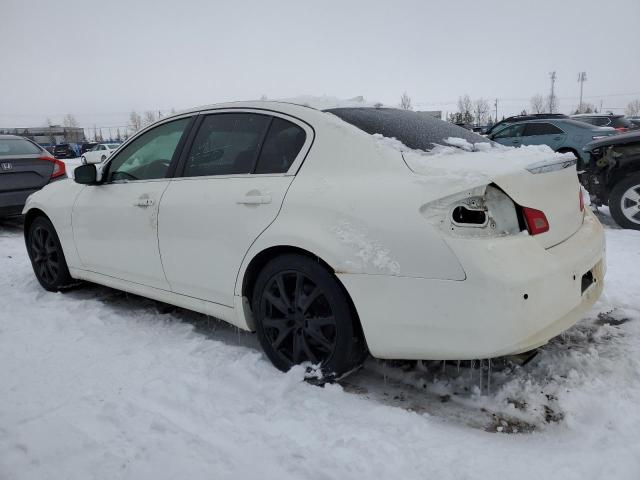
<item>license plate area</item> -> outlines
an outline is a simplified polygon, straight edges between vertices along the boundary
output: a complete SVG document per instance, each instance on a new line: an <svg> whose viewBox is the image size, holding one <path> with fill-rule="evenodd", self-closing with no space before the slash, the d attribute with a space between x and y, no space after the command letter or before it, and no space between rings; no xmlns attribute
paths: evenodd
<svg viewBox="0 0 640 480"><path fill-rule="evenodd" d="M584 294L586 290L588 290L592 285L596 283L597 279L594 275L592 270L587 271L582 277L581 282L581 293Z"/></svg>

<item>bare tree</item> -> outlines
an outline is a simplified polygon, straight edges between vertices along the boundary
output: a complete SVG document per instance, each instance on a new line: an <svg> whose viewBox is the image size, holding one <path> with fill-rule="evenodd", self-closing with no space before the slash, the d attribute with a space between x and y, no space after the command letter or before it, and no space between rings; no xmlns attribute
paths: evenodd
<svg viewBox="0 0 640 480"><path fill-rule="evenodd" d="M377 102L374 104L374 108L381 108L383 107L383 103L379 102Z"/></svg>
<svg viewBox="0 0 640 480"><path fill-rule="evenodd" d="M451 117L455 123L465 123L469 124L473 122L474 117L472 112L474 108L473 103L469 95L465 94L464 96L458 98L458 111Z"/></svg>
<svg viewBox="0 0 640 480"><path fill-rule="evenodd" d="M628 116L636 116L640 115L640 100L637 99L632 101L626 106L625 110L625 114Z"/></svg>
<svg viewBox="0 0 640 480"><path fill-rule="evenodd" d="M151 111L146 111L144 115L144 117L143 124L146 126L151 124L155 122L157 118L155 112Z"/></svg>
<svg viewBox="0 0 640 480"><path fill-rule="evenodd" d="M130 113L129 122L131 130L135 133L136 132L142 128L142 118L135 110Z"/></svg>
<svg viewBox="0 0 640 480"><path fill-rule="evenodd" d="M401 95L400 105L399 105L401 109L408 110L412 110L413 108L412 104L411 99L407 93L406 91Z"/></svg>
<svg viewBox="0 0 640 480"><path fill-rule="evenodd" d="M592 113L596 112L597 114L597 108L592 104L586 102L582 102L582 104L578 106L578 107L575 112L575 114L590 113Z"/></svg>
<svg viewBox="0 0 640 480"><path fill-rule="evenodd" d="M66 114L63 119L63 126L66 127L72 128L73 127L77 127L78 123L74 116L70 114Z"/></svg>
<svg viewBox="0 0 640 480"><path fill-rule="evenodd" d="M541 94L536 94L531 97L530 101L531 111L536 114L544 113L545 107L547 103L544 98Z"/></svg>
<svg viewBox="0 0 640 480"><path fill-rule="evenodd" d="M476 125L483 125L486 121L489 110L490 109L489 104L484 98L478 98L474 103L474 110Z"/></svg>

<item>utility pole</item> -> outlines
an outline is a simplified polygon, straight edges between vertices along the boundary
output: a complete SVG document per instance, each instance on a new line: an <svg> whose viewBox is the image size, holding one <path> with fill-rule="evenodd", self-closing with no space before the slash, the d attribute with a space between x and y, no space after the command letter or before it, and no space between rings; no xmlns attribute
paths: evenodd
<svg viewBox="0 0 640 480"><path fill-rule="evenodd" d="M584 113L582 112L583 108L583 82L587 80L587 76L586 72L580 72L578 75L578 81L580 84L580 92L579 105L578 109L579 113Z"/></svg>
<svg viewBox="0 0 640 480"><path fill-rule="evenodd" d="M551 86L549 100L549 113L554 113L553 111L555 104L555 87L556 75L556 71L552 71L554 72L550 72Z"/></svg>
<svg viewBox="0 0 640 480"><path fill-rule="evenodd" d="M495 110L495 123L497 123L498 119L498 99L496 98L494 102Z"/></svg>

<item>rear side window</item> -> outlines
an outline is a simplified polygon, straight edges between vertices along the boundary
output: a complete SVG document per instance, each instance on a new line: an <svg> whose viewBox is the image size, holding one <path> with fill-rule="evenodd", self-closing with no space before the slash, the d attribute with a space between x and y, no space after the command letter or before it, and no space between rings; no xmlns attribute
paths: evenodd
<svg viewBox="0 0 640 480"><path fill-rule="evenodd" d="M259 174L276 173L283 173L287 172L297 156L305 142L306 138L306 134L303 129L293 123L283 119L275 117L270 127L261 152L256 168L255 173Z"/></svg>
<svg viewBox="0 0 640 480"><path fill-rule="evenodd" d="M525 136L551 135L556 134L563 134L564 132L559 128L549 123L529 123L526 127L524 135Z"/></svg>
<svg viewBox="0 0 640 480"><path fill-rule="evenodd" d="M253 170L263 139L271 121L271 116L249 113L221 113L207 116L203 121L199 129L187 158L183 174L186 177L236 174L247 174Z"/></svg>
<svg viewBox="0 0 640 480"><path fill-rule="evenodd" d="M7 139L0 139L0 155L19 155L38 154L42 152L38 147L29 141L24 139L18 138L11 138Z"/></svg>

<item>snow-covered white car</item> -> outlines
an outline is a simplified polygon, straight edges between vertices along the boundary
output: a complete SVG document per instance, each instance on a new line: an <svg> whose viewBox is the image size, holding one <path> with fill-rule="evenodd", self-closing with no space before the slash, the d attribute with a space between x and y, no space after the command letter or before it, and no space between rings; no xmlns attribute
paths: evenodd
<svg viewBox="0 0 640 480"><path fill-rule="evenodd" d="M495 145L470 131L415 112L380 108L341 108L325 111L279 102L240 102L203 107L165 118L141 131L104 163L79 166L73 180L57 182L30 196L24 210L26 243L38 282L52 292L83 279L218 317L243 329L257 331L262 346L276 367L284 370L304 361L320 365L326 376L340 376L358 367L368 352L380 359L477 359L524 352L546 343L580 319L601 294L605 270L603 228L583 202L573 156L554 153L544 145L517 149Z"/></svg>
<svg viewBox="0 0 640 480"><path fill-rule="evenodd" d="M83 164L93 163L95 164L100 163L106 160L121 144L105 143L101 143L96 145L81 156L81 160Z"/></svg>

